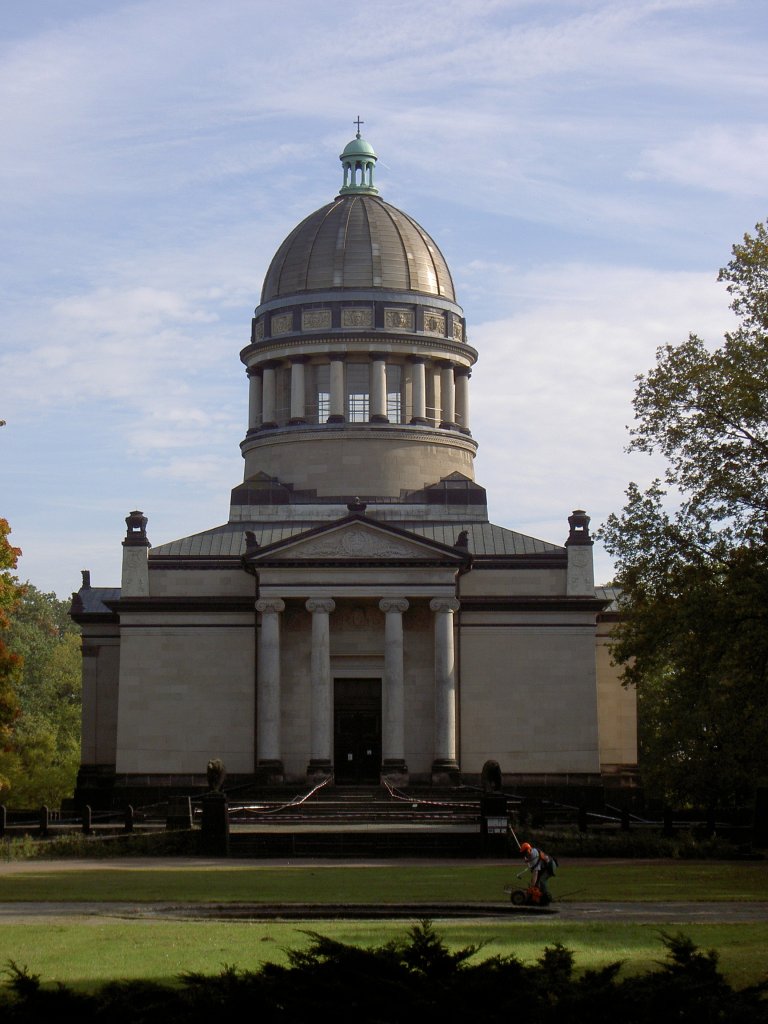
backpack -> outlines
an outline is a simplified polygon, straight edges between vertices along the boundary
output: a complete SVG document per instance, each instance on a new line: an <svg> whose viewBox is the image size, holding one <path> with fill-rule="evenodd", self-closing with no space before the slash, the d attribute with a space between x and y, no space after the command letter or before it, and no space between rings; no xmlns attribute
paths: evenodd
<svg viewBox="0 0 768 1024"><path fill-rule="evenodd" d="M559 866L558 862L555 856L551 854L547 854L548 860L545 864L548 876L551 877L555 875Z"/></svg>

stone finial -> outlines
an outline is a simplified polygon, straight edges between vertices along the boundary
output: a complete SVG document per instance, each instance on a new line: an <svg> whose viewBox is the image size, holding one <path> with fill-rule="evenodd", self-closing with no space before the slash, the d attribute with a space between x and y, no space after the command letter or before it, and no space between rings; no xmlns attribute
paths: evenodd
<svg viewBox="0 0 768 1024"><path fill-rule="evenodd" d="M249 555L255 552L260 546L259 541L257 540L255 532L250 530L245 530L246 548L246 555Z"/></svg>
<svg viewBox="0 0 768 1024"><path fill-rule="evenodd" d="M212 759L208 761L206 773L210 791L215 792L219 792L226 776L224 763L219 759Z"/></svg>
<svg viewBox="0 0 768 1024"><path fill-rule="evenodd" d="M127 527L126 539L122 542L124 546L133 546L150 547L151 545L146 534L146 527L148 520L141 511L136 510L129 513L125 520Z"/></svg>
<svg viewBox="0 0 768 1024"><path fill-rule="evenodd" d="M589 534L590 517L582 510L576 509L569 518L570 533L565 543L567 554L567 569L566 592L568 596L590 596L594 598L594 572L592 548L594 543Z"/></svg>
<svg viewBox="0 0 768 1024"><path fill-rule="evenodd" d="M499 763L495 760L488 760L482 765L481 778L481 784L484 791L502 791L502 775Z"/></svg>
<svg viewBox="0 0 768 1024"><path fill-rule="evenodd" d="M467 530L462 530L458 535L455 542L454 546L458 548L468 549L469 535Z"/></svg>
<svg viewBox="0 0 768 1024"><path fill-rule="evenodd" d="M573 545L593 545L593 541L590 536L589 529L590 518L584 510L577 509L572 512L568 519L570 529L568 538L565 542L566 546Z"/></svg>
<svg viewBox="0 0 768 1024"><path fill-rule="evenodd" d="M361 501L360 497L355 497L352 501L347 504L347 507L350 512L364 513L367 507L367 504Z"/></svg>

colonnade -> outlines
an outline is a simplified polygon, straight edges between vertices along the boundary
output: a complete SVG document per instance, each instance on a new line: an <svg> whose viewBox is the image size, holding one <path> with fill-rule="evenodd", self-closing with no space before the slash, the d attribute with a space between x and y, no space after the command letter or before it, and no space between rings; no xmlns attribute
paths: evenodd
<svg viewBox="0 0 768 1024"><path fill-rule="evenodd" d="M440 408L439 427L470 433L469 382L471 371L469 367L443 360L431 365L439 382ZM249 386L249 430L274 428L278 426L277 392L277 369L287 364L273 359L248 368ZM384 354L372 353L369 358L369 423L389 423L387 411L387 360ZM330 353L329 360L329 377L328 423L339 423L347 420L347 397L345 387L345 355ZM306 366L309 356L295 356L289 360L290 376L290 425L308 422L306 402ZM413 356L409 358L411 373L411 424L429 425L432 421L427 415L427 359Z"/></svg>
<svg viewBox="0 0 768 1024"><path fill-rule="evenodd" d="M286 603L278 597L257 599L256 609L260 617L260 636L257 648L257 755L259 767L278 767L282 765L281 724L281 661L280 618ZM382 683L382 770L406 771L405 730L405 687L403 614L410 608L406 597L388 597L379 601L379 608L384 614L384 665ZM434 616L434 705L433 768L446 770L458 767L456 733L456 672L454 642L454 615L460 604L455 598L439 597L431 599L429 607ZM310 693L310 736L309 769L330 769L333 764L333 692L330 646L330 616L336 606L333 599L323 597L306 599L305 606L311 615Z"/></svg>

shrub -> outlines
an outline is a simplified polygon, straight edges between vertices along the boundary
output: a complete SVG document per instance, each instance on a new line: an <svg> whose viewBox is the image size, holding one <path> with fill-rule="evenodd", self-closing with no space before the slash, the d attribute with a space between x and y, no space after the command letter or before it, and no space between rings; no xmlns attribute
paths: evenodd
<svg viewBox="0 0 768 1024"><path fill-rule="evenodd" d="M767 983L736 991L721 976L715 952L700 952L686 936L662 936L668 957L657 969L639 977L620 978L620 960L600 970L575 974L573 953L558 943L546 948L535 965L523 965L514 955L477 961L477 946L451 953L426 919L411 927L406 938L370 949L349 946L311 931L309 949L290 952L288 966L266 963L259 971L240 971L228 965L217 975L183 974L175 985L144 981L107 983L91 995L77 994L63 986L46 990L38 978L12 962L8 968L9 982L0 997L0 1009L5 1019L21 1024L71 1015L83 1022L108 1020L113 1024L168 1024L227 1019L306 1022L331 1018L337 1024L380 1024L418 1019L464 1022L482 1015L486 1024L522 1019L529 1024L586 1021L595 1024L621 1019L623 1024L654 1024L671 1019L706 1024L727 1020L768 1023Z"/></svg>

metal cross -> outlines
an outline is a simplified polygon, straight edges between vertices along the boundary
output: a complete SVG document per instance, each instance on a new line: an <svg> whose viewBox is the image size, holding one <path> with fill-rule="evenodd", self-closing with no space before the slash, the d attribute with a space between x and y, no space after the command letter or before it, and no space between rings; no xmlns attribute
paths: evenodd
<svg viewBox="0 0 768 1024"><path fill-rule="evenodd" d="M360 119L358 114L358 117L354 123L357 125L357 138L361 137L360 129L360 125L365 122Z"/></svg>

